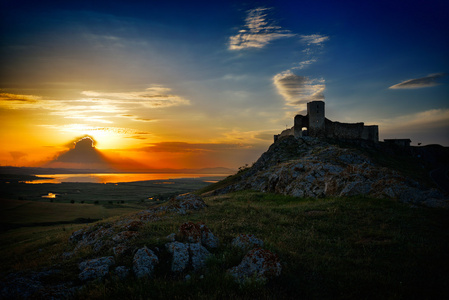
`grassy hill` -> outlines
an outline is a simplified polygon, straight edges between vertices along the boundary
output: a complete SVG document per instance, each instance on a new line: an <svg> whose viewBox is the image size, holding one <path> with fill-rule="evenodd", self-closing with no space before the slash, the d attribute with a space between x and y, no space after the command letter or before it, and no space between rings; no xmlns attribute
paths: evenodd
<svg viewBox="0 0 449 300"><path fill-rule="evenodd" d="M221 246L215 250L206 270L186 281L183 276L170 275L168 258L161 258L161 262L153 279L138 280L132 277L123 281L111 275L102 281L92 282L76 293L75 298L90 299L121 298L125 299L152 298L212 299L217 298L258 299L299 299L304 298L337 299L384 298L405 299L442 299L448 296L449 268L449 212L445 210L414 207L393 201L358 197L344 198L306 199L256 192L247 191L205 198L208 208L185 215L173 215L164 220L146 224L139 239L135 241L135 245L146 245L150 248L164 248L165 236L176 231L180 224L187 221L203 221L220 240ZM32 243L10 243L0 248L2 271L37 270L56 262L63 268L65 280L76 278L78 272L77 263L92 254L84 253L67 261L61 261L60 257L69 247L68 243L69 231L45 231L45 239L34 239ZM237 251L229 246L230 241L240 233L254 234L265 242L265 247L280 257L283 269L280 277L270 281L265 285L253 285L239 286L226 274L226 270L238 264L245 253ZM40 233L22 232L22 239L32 238ZM15 235L10 232L0 238L11 238Z"/></svg>
<svg viewBox="0 0 449 300"><path fill-rule="evenodd" d="M77 252L69 241L71 234L85 225L69 222L78 218L102 219L97 227L123 219L130 221L133 217L126 213L139 209L138 199L148 198L149 190L167 195L187 189L193 190L192 182L179 182L177 186L160 184L156 182L123 185L119 191L111 185L88 185L81 199L86 199L85 203L68 203L84 185L63 193L59 203L11 200L2 202L2 222L23 227L0 232L0 280L9 285L14 277L25 282L43 270L59 269L58 276L48 271L41 281L52 286L66 284L71 287L69 297L76 299L353 299L449 299L449 209L433 208L397 197L337 196L321 194L313 198L295 197L247 189L248 184L263 179L262 172L269 175L282 170L297 175L274 182L290 184L292 178L302 184L304 180L301 174L307 171L315 183L326 176L317 174L324 168L336 173L328 180L345 181L343 174L367 180L364 171L375 168L382 175L384 171L399 173L398 177L409 185L422 185L418 191L435 187L427 172L446 160L431 161L447 149L419 149L422 160L416 160L417 148L404 157L403 149L384 149L364 148L359 145L336 145L321 141L284 139L274 145L251 167L241 169L238 173L210 186L195 185L197 195L203 195L207 208L181 215L169 210L159 211L155 221L149 221L137 230L138 237L130 241L129 247L135 251L145 246L158 254L159 262L151 278L138 279L132 275L122 280L112 271L103 279L84 283L79 280L79 263L94 258L113 255L112 246L104 248L100 253L88 246ZM171 255L166 251L167 235L178 232L180 225L189 222L204 222L220 242L219 247L212 250L205 269L195 273L188 269L179 274L171 273ZM227 271L241 262L247 252L231 247L231 241L240 234L252 234L264 241L264 248L276 254L281 261L282 269L281 275L264 283L237 284ZM33 199L49 192L48 186L42 185L37 189L13 191L11 195ZM124 199L131 194L137 198L133 205L105 202L95 205L97 197ZM116 265L132 267L133 254L124 257L116 256ZM226 193L227 188L240 185L243 190ZM158 206L160 202L152 198L151 205ZM370 184L373 193L379 185ZM303 159L294 166L291 161ZM413 196L410 191L405 197Z"/></svg>

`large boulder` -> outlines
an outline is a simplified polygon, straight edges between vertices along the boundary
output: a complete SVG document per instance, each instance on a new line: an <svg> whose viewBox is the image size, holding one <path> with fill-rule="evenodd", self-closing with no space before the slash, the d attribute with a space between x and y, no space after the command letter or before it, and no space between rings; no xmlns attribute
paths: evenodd
<svg viewBox="0 0 449 300"><path fill-rule="evenodd" d="M269 279L280 275L282 268L279 259L277 255L267 250L260 248L255 248L257 249L250 250L245 256L239 265L228 270L228 271L234 278L237 283L243 284L247 282L254 281L260 283L265 283Z"/></svg>
<svg viewBox="0 0 449 300"><path fill-rule="evenodd" d="M180 242L175 241L170 243L166 244L166 248L168 252L172 254L172 258L171 271L176 273L184 271L188 266L189 262L190 255L189 254L189 244L185 244Z"/></svg>
<svg viewBox="0 0 449 300"><path fill-rule="evenodd" d="M79 264L79 268L81 272L78 277L82 281L92 280L96 279L100 279L107 275L109 271L110 266L114 265L116 260L111 256L104 257L88 260L83 262Z"/></svg>
<svg viewBox="0 0 449 300"><path fill-rule="evenodd" d="M208 258L211 254L208 250L199 243L183 243L175 241L176 242L167 243L166 248L168 252L172 254L172 258L171 271L175 273L179 273L191 269L197 271L204 267Z"/></svg>
<svg viewBox="0 0 449 300"><path fill-rule="evenodd" d="M133 261L133 271L137 278L141 278L146 276L150 276L153 274L155 267L159 262L158 258L153 251L149 249L145 246L137 251L134 256Z"/></svg>

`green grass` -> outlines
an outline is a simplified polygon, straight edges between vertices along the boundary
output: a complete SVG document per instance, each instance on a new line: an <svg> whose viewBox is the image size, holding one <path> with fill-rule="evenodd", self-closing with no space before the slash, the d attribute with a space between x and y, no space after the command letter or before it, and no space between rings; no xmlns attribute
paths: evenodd
<svg viewBox="0 0 449 300"><path fill-rule="evenodd" d="M304 199L252 192L241 192L230 195L211 197L206 200L209 206L205 211L150 224L145 227L146 239L138 241L138 245L163 247L163 237L172 232L184 221L204 221L220 239L222 246L216 251L203 280L198 276L187 282L171 276L167 270L168 260L160 266L156 278L145 283L133 280L123 284L113 280L97 283L80 294L80 298L138 298L142 297L195 299L226 298L250 299L257 298L300 298L349 298L353 299L368 298L437 298L447 294L449 265L449 234L447 230L449 223L449 212L412 207L391 201L356 197L345 199ZM242 288L233 283L225 274L227 269L238 264L244 254L237 252L229 246L232 239L240 233L252 233L265 241L265 248L277 253L282 261L283 269L281 277L271 281L265 286L247 286Z"/></svg>
<svg viewBox="0 0 449 300"><path fill-rule="evenodd" d="M136 211L142 210L142 206L129 204L115 204L110 205L114 210L101 205L74 203L56 203L37 201L9 200L0 200L0 218L2 224L22 226L38 225L44 223L78 223L76 219L89 219L96 220L103 219Z"/></svg>
<svg viewBox="0 0 449 300"><path fill-rule="evenodd" d="M160 256L160 261L153 279L138 280L132 277L122 282L112 274L103 281L91 282L75 296L80 299L143 299L147 298L194 299L234 298L239 299L304 299L368 299L442 299L448 296L449 276L449 211L414 207L388 200L382 200L359 197L345 198L301 199L286 196L247 191L205 198L207 209L148 224L141 230L141 237L133 242L135 247L164 248L165 236L175 231L185 221L204 222L220 240L221 246L213 252L214 256L208 261L208 269L184 281L184 274L174 277L169 271L170 257L165 254ZM38 268L44 264L37 254L50 252L49 257L56 257L68 248L67 240L70 230L63 231L61 227L50 230L36 229L33 239L32 228L24 228L1 238L12 242L0 248L0 257L3 257L2 268L17 269L27 266ZM281 276L268 282L265 286L257 285L237 286L227 274L226 270L238 264L245 253L229 247L231 240L240 233L251 233L264 240L266 248L279 255L283 268ZM61 265L70 278L76 278L78 271L75 264L84 257L93 257L93 253L85 253ZM17 247L27 258L22 266L16 259L12 267L8 259ZM122 259L117 263L131 266L131 259ZM22 246L18 241L24 238L30 239Z"/></svg>

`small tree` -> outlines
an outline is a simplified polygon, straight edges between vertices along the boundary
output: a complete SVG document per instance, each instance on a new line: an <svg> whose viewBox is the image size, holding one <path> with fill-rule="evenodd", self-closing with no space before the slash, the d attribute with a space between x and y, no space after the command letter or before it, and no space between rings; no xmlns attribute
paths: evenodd
<svg viewBox="0 0 449 300"><path fill-rule="evenodd" d="M70 203L74 204L76 202L74 200L70 200Z"/></svg>

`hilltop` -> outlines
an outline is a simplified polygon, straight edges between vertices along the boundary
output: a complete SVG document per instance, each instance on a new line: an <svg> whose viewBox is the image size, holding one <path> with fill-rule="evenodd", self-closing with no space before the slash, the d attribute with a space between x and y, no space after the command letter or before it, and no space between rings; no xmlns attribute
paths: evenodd
<svg viewBox="0 0 449 300"><path fill-rule="evenodd" d="M402 202L433 207L449 207L448 199L432 180L428 173L436 166L448 165L449 150L444 147L411 147L407 148L393 147L385 144L365 143L343 143L319 138L305 137L296 138L290 135L278 139L251 167L241 169L239 173L203 190L208 195L216 195L245 190L251 190L274 193L303 198L334 197L343 197L359 195L380 198L396 199Z"/></svg>

